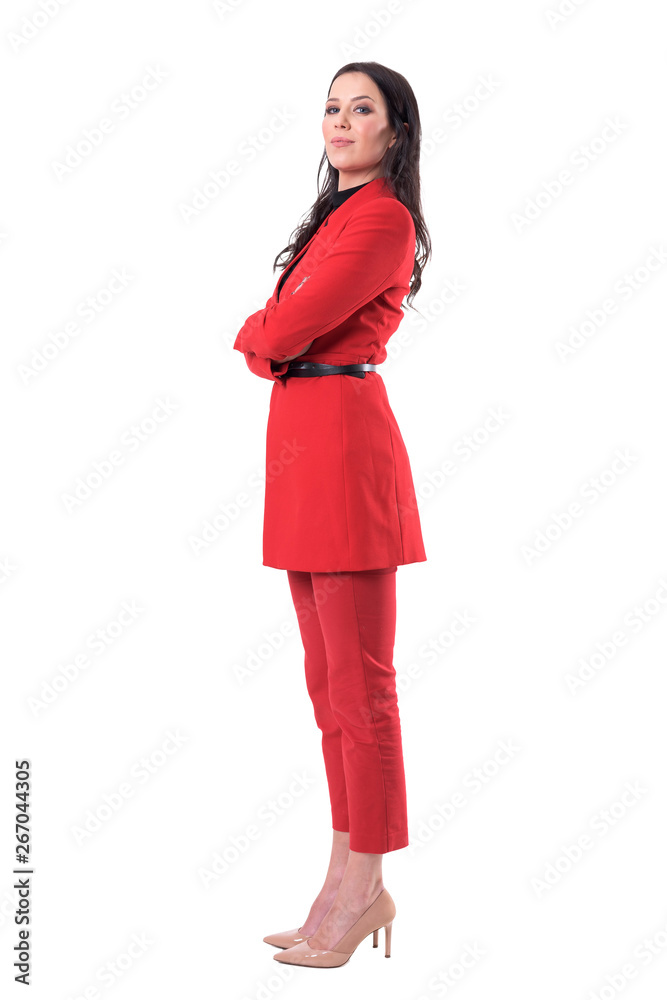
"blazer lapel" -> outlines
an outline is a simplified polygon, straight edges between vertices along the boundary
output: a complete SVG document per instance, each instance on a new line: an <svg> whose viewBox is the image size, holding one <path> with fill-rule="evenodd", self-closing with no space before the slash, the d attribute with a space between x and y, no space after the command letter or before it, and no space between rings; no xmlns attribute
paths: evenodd
<svg viewBox="0 0 667 1000"><path fill-rule="evenodd" d="M291 265L295 260L299 260L324 228L328 229L327 236L329 241L333 242L337 237L344 224L360 205L380 196L390 193L384 177L380 176L367 184L344 201L337 209L333 209L325 218L311 238L287 266ZM272 298L277 301L278 288L284 272L284 268L276 283Z"/></svg>

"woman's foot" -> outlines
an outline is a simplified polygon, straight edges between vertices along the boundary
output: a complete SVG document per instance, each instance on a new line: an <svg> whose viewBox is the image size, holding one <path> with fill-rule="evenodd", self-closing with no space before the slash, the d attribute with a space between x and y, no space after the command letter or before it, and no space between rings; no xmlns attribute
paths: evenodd
<svg viewBox="0 0 667 1000"><path fill-rule="evenodd" d="M357 879L347 877L342 880L339 889L331 906L322 919L315 933L309 934L307 925L305 925L304 934L308 939L308 945L314 949L333 949L356 922L364 911L372 904L384 888L381 878L372 882L361 882Z"/></svg>
<svg viewBox="0 0 667 1000"><path fill-rule="evenodd" d="M299 929L300 933L306 938L315 933L323 919L331 907L336 897L338 890L338 886L332 882L326 882L313 903L307 918L303 925ZM342 880L342 872L340 877Z"/></svg>

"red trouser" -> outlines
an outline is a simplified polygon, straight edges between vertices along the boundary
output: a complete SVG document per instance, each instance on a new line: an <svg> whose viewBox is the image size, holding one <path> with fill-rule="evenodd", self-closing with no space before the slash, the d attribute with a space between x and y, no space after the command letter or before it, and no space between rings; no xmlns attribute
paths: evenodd
<svg viewBox="0 0 667 1000"><path fill-rule="evenodd" d="M322 747L331 803L333 830L350 833L350 849L359 853L385 853L408 846L406 792L400 723L393 658L396 618L396 568L333 573L286 570L305 652L305 677L318 728L322 731Z"/></svg>

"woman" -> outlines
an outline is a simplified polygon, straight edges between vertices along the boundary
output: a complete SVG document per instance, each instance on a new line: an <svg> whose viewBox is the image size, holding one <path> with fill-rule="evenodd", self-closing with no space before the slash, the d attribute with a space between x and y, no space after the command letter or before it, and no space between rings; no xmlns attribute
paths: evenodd
<svg viewBox="0 0 667 1000"><path fill-rule="evenodd" d="M328 967L344 964L364 937L385 927L385 954L389 956L394 904L382 881L382 855L408 845L405 780L393 658L395 631L397 566L426 560L409 459L377 367L387 356L386 343L401 321L404 296L409 306L421 284L422 267L431 255L430 238L421 213L419 162L421 128L417 104L411 87L402 75L373 61L345 64L332 79L322 125L328 169L323 189L289 245L274 260L286 268L265 307L247 318L234 343L253 373L273 381L268 420L262 564L286 570L304 647L306 684L320 731L332 813L333 841L328 873L302 927L264 937L264 941L283 949L272 957L287 964Z"/></svg>

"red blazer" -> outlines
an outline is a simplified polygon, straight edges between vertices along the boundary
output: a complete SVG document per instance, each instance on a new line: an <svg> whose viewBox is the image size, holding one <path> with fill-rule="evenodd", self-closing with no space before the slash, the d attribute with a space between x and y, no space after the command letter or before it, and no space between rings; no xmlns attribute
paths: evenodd
<svg viewBox="0 0 667 1000"><path fill-rule="evenodd" d="M409 290L415 255L415 228L410 212L395 196L382 176L362 186L326 217L299 257L278 294L279 279L265 307L250 315L237 335L233 348L243 353L250 371L273 382L268 421L264 521L264 566L326 572L387 567L426 559L409 460L379 372L367 372L362 380L348 374L280 379L288 364L284 359L296 354L312 340L311 348L297 359L337 364L361 362L381 364L387 356L386 343L403 318L401 305Z"/></svg>

